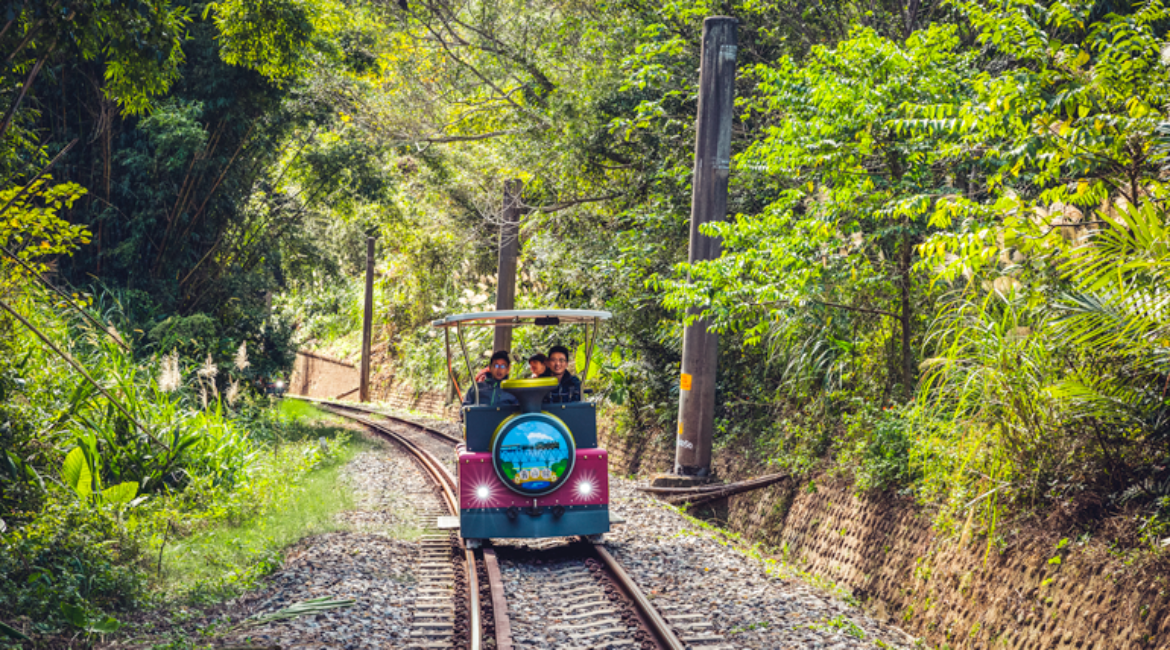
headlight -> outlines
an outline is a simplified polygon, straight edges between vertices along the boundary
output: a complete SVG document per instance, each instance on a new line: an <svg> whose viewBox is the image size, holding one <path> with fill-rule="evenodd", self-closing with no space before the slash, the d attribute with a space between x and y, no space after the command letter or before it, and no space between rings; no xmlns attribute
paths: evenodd
<svg viewBox="0 0 1170 650"><path fill-rule="evenodd" d="M577 484L576 489L577 495L582 498L587 498L593 495L595 487L591 481L587 480L582 480Z"/></svg>

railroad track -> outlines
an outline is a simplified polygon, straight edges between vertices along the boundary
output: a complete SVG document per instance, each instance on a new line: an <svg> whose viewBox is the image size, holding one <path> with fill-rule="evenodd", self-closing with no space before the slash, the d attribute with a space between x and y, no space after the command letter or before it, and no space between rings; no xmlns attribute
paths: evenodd
<svg viewBox="0 0 1170 650"><path fill-rule="evenodd" d="M581 539L571 543L536 539L530 546L483 547L478 554L463 547L456 536L433 527L423 536L419 567L420 603L412 637L419 650L457 647L481 650L488 639L495 650L525 650L539 648L607 648L638 650L729 650L722 638L704 634L699 621L683 613L661 614L604 546ZM454 445L462 441L434 428L360 406L309 399L329 412L357 421L407 450L435 483L447 514L458 515L457 483L452 471ZM419 516L434 522L441 513L423 509Z"/></svg>
<svg viewBox="0 0 1170 650"><path fill-rule="evenodd" d="M286 397L327 406L335 410L339 409L351 412L361 413L381 417L391 421L400 427L413 432L422 433L429 437L455 445L461 443L462 439L447 433L437 428L408 419L392 415L363 405L304 397L300 396L286 395Z"/></svg>
<svg viewBox="0 0 1170 650"><path fill-rule="evenodd" d="M419 580L419 593L409 650L434 650L465 647L474 650L483 650L485 631L481 616L478 562L473 551L462 547L450 532L439 531L436 526L425 531L420 546L420 565L416 567ZM326 410L361 423L380 435L405 448L414 458L436 485L446 516L457 516L459 509L456 480L443 462L413 435L398 431L350 406L318 401L318 405ZM419 515L433 521L437 521L440 512L423 510Z"/></svg>

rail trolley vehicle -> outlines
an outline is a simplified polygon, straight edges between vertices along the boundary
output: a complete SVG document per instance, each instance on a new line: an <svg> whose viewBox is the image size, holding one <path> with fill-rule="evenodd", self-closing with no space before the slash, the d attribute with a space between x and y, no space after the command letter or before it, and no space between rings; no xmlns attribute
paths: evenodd
<svg viewBox="0 0 1170 650"><path fill-rule="evenodd" d="M457 470L460 502L459 529L466 546L474 549L490 538L531 538L586 536L597 542L610 528L607 452L597 445L596 405L585 397L589 365L600 322L611 317L609 312L581 310L510 310L453 315L432 322L432 326L444 329L449 377L462 397L463 393L452 360L452 337L460 347L476 403L462 407L464 442L458 446ZM555 377L505 380L500 387L515 397L518 404L482 405L464 335L468 327L514 328L527 325L543 326L580 325L584 329L585 363L581 369L582 402L548 403L543 399L559 385ZM518 363L511 374L516 375L523 367Z"/></svg>

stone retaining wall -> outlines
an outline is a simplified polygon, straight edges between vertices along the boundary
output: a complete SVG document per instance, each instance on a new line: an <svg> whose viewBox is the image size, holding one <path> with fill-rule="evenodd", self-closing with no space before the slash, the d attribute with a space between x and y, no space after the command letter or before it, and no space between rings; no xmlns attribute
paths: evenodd
<svg viewBox="0 0 1170 650"><path fill-rule="evenodd" d="M458 419L458 405L447 405L443 392L433 391L418 391L405 381L398 381L391 376L386 378L375 378L381 381L372 381L372 400L386 405L395 410L415 412L432 418L449 420Z"/></svg>
<svg viewBox="0 0 1170 650"><path fill-rule="evenodd" d="M298 351L293 372L290 378L289 393L321 399L340 399L357 400L360 386L360 375L358 367L352 363L315 352ZM391 368L373 372L370 381L371 401L385 404L396 410L409 411L440 419L450 419L458 416L458 406L446 406L442 392L416 390L406 382L396 380ZM384 366L384 355L375 355L373 367Z"/></svg>
<svg viewBox="0 0 1170 650"><path fill-rule="evenodd" d="M933 531L931 514L908 499L886 494L877 499L855 496L849 482L824 476L801 485L782 484L729 498L727 527L775 550L790 565L835 583L857 597L875 614L940 648L963 649L1002 648L1013 650L1105 650L1170 648L1170 574L1147 556L1140 566L1127 564L1125 554L1111 553L1103 541L1070 541L1058 550L1060 537L1038 530L1001 530L991 536L996 540L989 548L986 536L968 534L965 545ZM647 475L670 470L673 462L673 439L621 440L603 429L602 436L615 473ZM729 482L776 471L741 460L745 455L728 452L716 456L717 473Z"/></svg>

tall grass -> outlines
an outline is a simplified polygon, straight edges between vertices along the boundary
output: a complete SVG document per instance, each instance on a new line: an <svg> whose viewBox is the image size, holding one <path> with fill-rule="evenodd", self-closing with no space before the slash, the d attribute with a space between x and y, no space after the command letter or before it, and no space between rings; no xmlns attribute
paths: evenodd
<svg viewBox="0 0 1170 650"><path fill-rule="evenodd" d="M292 405L279 413L267 396L248 393L246 349L240 346L226 376L213 361L173 356L138 358L87 321L58 312L52 300L30 288L7 296L25 318L84 367L106 391L100 394L16 320L0 318L0 532L0 621L30 620L26 632L55 633L137 606L147 592L148 577L156 575L160 550L167 568L167 547L180 573L194 576L184 583L165 573L156 591L181 588L186 593L222 594L248 583L272 564L262 560L295 536L299 527L326 530L330 513L347 505L339 490L327 489L346 446L347 432L311 425L315 410ZM223 554L206 569L193 569L211 548ZM119 486L116 497L99 497L104 486ZM183 556L176 548L204 549L202 555ZM72 452L73 463L67 469L63 461Z"/></svg>
<svg viewBox="0 0 1170 650"><path fill-rule="evenodd" d="M223 518L213 522L205 522L172 544L160 548L162 572L153 578L155 589L170 596L185 595L201 600L231 596L248 587L279 564L281 549L303 537L347 528L335 515L353 506L352 494L338 485L342 468L362 445L347 445L312 472L301 474L296 469L313 443L302 445L285 445L265 455L252 467L251 488L240 492L241 500L263 499L263 507L251 506L252 516ZM330 430L331 435L345 437L344 431Z"/></svg>

